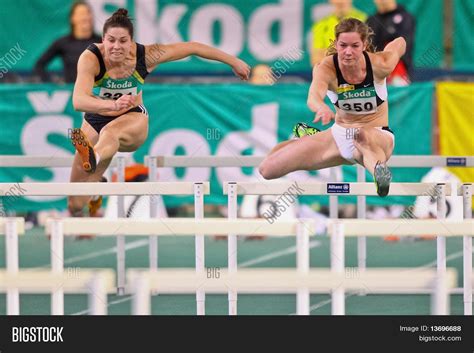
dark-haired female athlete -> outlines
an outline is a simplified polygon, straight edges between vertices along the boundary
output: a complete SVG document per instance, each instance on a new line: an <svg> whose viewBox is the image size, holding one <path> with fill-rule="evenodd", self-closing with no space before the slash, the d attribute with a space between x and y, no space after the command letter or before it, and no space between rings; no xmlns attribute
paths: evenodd
<svg viewBox="0 0 474 353"><path fill-rule="evenodd" d="M70 138L77 152L74 161L70 178L71 182L97 182L103 180L103 174L117 151L130 152L137 150L146 140L148 132L148 113L143 103L142 90L146 76L160 64L181 59L193 55L222 62L230 66L236 75L245 80L249 78L250 68L244 61L201 43L192 42L169 44L142 45L133 41L133 26L126 9L119 9L104 23L102 44L93 44L84 51L78 62L78 73L73 95L73 104L75 109L86 113L81 129L73 129ZM92 199L81 196L71 196L68 201L68 207L72 215L80 216L85 205L89 202L89 215L94 216L101 203L101 198Z"/></svg>

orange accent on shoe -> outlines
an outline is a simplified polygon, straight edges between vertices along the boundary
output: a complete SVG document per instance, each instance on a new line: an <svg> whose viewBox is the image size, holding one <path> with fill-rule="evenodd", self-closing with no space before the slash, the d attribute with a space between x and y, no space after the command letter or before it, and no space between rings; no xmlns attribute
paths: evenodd
<svg viewBox="0 0 474 353"><path fill-rule="evenodd" d="M102 205L103 199L103 197L102 196L98 196L100 197L96 200L89 200L88 204L89 214L90 217L100 217L100 215L98 213Z"/></svg>
<svg viewBox="0 0 474 353"><path fill-rule="evenodd" d="M79 155L81 159L84 170L89 173L94 173L96 169L96 162L95 153L92 145L89 141L87 137L80 128L76 128L72 130L70 137L72 145L74 146Z"/></svg>

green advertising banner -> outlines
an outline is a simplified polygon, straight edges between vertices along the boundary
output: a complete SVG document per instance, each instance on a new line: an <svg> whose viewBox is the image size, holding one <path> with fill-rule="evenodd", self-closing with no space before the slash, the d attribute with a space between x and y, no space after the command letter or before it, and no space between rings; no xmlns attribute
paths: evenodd
<svg viewBox="0 0 474 353"><path fill-rule="evenodd" d="M136 41L145 44L196 41L211 45L243 59L253 66L259 63L268 63L279 73L310 70L309 52L312 41L311 28L315 21L328 14L331 8L326 1L280 0L133 0L88 0L94 10L96 31L100 34L105 20L119 7L126 7L134 19ZM55 39L69 32L68 14L71 0L2 0L0 28L0 78L8 71L30 71L40 56ZM405 0L397 1L416 17L416 31L414 59L416 67L439 67L443 59L442 35L443 29L443 13L442 0L430 0L428 6L426 0ZM190 58L160 66L157 72L222 72L227 70L224 65L198 58ZM370 15L376 11L373 1L355 0L354 6ZM60 70L59 59L50 68Z"/></svg>
<svg viewBox="0 0 474 353"><path fill-rule="evenodd" d="M453 49L453 55L454 67L457 69L470 70L474 70L474 46L473 42L474 22L474 2L471 0L458 0L452 2L454 9L454 29L452 33Z"/></svg>
<svg viewBox="0 0 474 353"><path fill-rule="evenodd" d="M243 84L230 85L149 85L144 91L144 102L150 114L150 126L148 139L143 146L131 156L136 163L143 163L145 155L233 156L237 159L243 155L264 155L279 142L288 139L295 123L300 121L310 123L314 117L305 104L309 85L283 84L262 87ZM73 110L71 102L72 86L40 85L0 85L0 113L2 117L2 128L0 132L0 155L39 155L55 157L73 155L73 148L68 139L68 129L81 126L82 114ZM431 127L433 84L412 84L408 87L389 87L390 125L396 135L395 154L431 154ZM212 195L206 198L206 202L225 204L227 199L222 195L221 184L225 181L254 181L262 179L256 168L164 168L159 171L159 181L211 181ZM68 182L70 168L0 168L0 182ZM15 210L63 209L66 205L65 198L55 197L21 197L8 203ZM394 169L394 181L405 181L418 182L428 169ZM329 170L311 172L302 171L291 174L288 178L294 180L335 181L329 177ZM355 166L337 167L338 181L356 181ZM387 204L394 203L411 204L414 199L390 197L385 199L369 198L368 203ZM165 200L167 206L190 202L192 198L170 197ZM327 197L307 197L308 203L317 200L327 204ZM341 198L341 202L354 202L348 198ZM329 126L316 125L324 130Z"/></svg>

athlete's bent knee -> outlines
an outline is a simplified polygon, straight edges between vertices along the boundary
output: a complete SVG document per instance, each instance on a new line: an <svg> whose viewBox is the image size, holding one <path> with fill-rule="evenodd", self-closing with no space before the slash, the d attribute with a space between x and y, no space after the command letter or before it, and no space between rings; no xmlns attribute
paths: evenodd
<svg viewBox="0 0 474 353"><path fill-rule="evenodd" d="M71 215L74 216L78 216L82 215L82 212L85 205L84 204L80 199L80 198L73 197L69 197L68 200L68 209Z"/></svg>

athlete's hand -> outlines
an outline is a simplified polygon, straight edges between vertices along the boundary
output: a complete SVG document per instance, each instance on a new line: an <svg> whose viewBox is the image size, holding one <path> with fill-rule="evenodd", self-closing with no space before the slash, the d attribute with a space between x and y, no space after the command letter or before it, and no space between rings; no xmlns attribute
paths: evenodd
<svg viewBox="0 0 474 353"><path fill-rule="evenodd" d="M320 120L322 120L323 125L329 124L331 120L335 118L333 111L326 105L324 104L320 106L316 112L315 118L314 118L313 122L315 123L319 121Z"/></svg>
<svg viewBox="0 0 474 353"><path fill-rule="evenodd" d="M243 61L237 58L236 59L234 64L232 64L232 69L236 76L240 77L241 80L243 80L247 81L249 79L251 67Z"/></svg>
<svg viewBox="0 0 474 353"><path fill-rule="evenodd" d="M120 98L114 101L114 111L119 111L125 109L129 109L135 106L135 96L131 95L122 95Z"/></svg>

